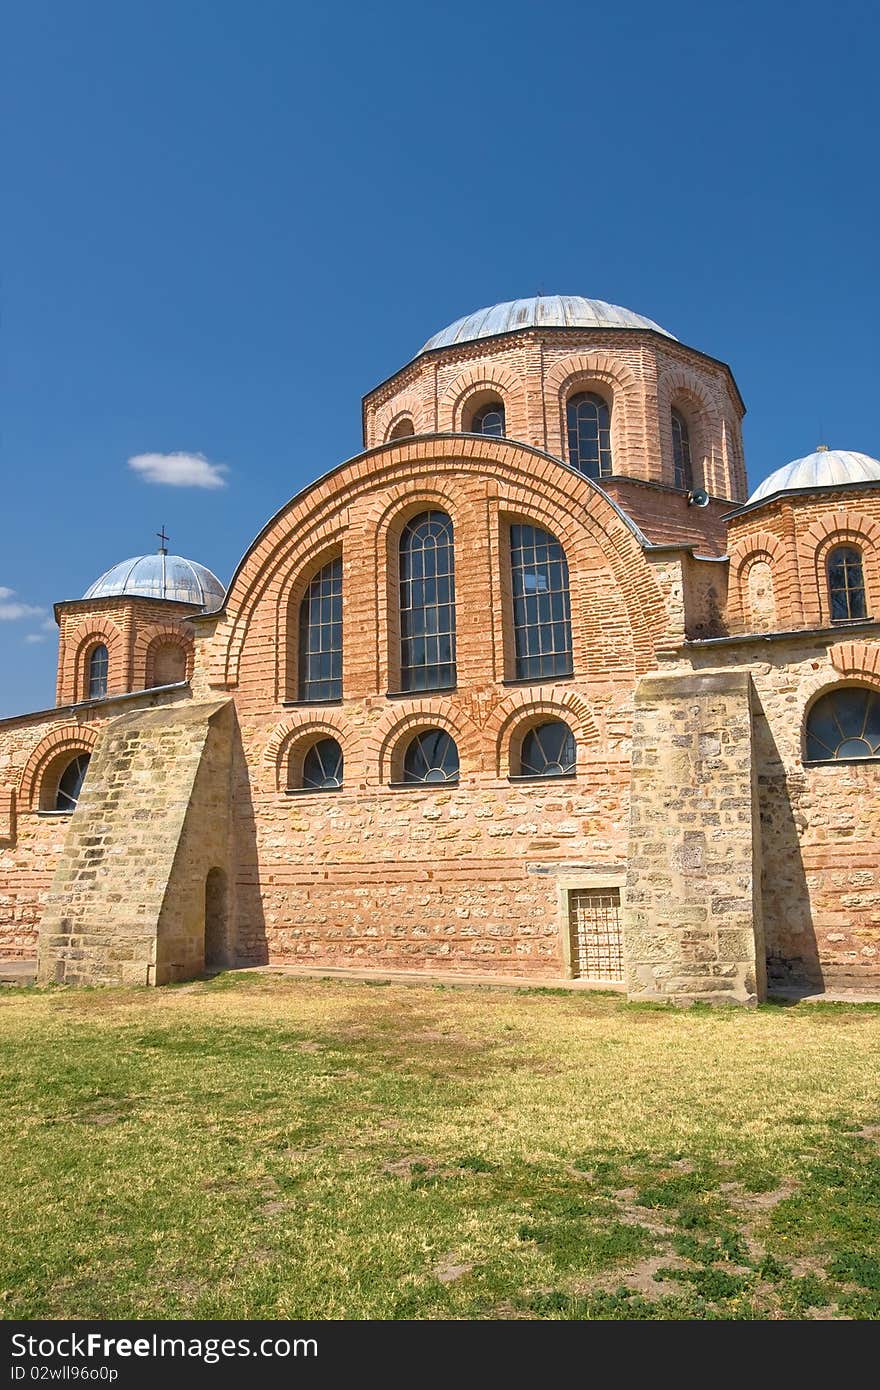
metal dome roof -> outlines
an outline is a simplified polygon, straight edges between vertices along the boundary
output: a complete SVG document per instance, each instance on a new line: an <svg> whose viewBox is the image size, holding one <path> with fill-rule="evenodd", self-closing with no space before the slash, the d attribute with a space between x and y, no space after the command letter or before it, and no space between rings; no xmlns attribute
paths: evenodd
<svg viewBox="0 0 880 1390"><path fill-rule="evenodd" d="M96 580L82 596L87 599L117 596L139 596L195 604L209 610L221 605L225 592L223 584L209 569L197 563L176 555L171 555L161 552L128 559L113 566Z"/></svg>
<svg viewBox="0 0 880 1390"><path fill-rule="evenodd" d="M507 333L529 327L632 329L652 330L668 337L674 337L653 321L626 308L579 296L549 295L511 301L480 309L457 320L430 338L415 356L435 349Z"/></svg>
<svg viewBox="0 0 880 1390"><path fill-rule="evenodd" d="M747 505L767 498L777 493L805 488L827 488L851 483L874 481L880 483L880 461L862 453L820 447L811 454L795 460L776 470L760 483L749 498Z"/></svg>

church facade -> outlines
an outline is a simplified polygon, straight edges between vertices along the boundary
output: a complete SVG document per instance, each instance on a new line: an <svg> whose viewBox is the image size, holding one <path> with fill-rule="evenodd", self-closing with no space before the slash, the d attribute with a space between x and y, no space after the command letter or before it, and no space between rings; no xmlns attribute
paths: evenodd
<svg viewBox="0 0 880 1390"><path fill-rule="evenodd" d="M861 987L880 984L880 620L880 460L825 448L781 467L749 496L740 428L745 409L730 369L631 311L575 296L547 296L483 309L451 325L363 400L364 450L295 496L255 538L226 590L205 567L162 552L115 565L78 600L59 603L58 681L54 708L0 722L0 955L39 956L39 978L69 983L168 983L216 966L261 963L514 977L539 983L574 977L626 989L631 998L752 1004L765 995L767 980Z"/></svg>

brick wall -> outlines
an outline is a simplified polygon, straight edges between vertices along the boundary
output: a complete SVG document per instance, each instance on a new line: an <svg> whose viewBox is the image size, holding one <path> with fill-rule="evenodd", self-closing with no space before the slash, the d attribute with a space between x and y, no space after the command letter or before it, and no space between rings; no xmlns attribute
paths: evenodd
<svg viewBox="0 0 880 1390"><path fill-rule="evenodd" d="M579 390L596 390L611 406L614 473L672 485L674 481L671 412L675 407L688 422L695 486L703 486L714 496L744 501L747 494L741 435L742 405L729 370L720 363L658 334L611 330L525 331L499 338L460 344L416 359L364 398L364 443L369 448L386 442L402 419L411 420L416 434L466 430L473 402L491 394L505 402L507 436L567 459L564 414L566 398Z"/></svg>

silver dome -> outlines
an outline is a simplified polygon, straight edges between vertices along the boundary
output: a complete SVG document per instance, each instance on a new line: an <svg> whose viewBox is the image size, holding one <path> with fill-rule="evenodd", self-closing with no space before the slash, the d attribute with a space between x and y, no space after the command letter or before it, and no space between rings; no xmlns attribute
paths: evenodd
<svg viewBox="0 0 880 1390"><path fill-rule="evenodd" d="M858 452L819 448L811 454L793 461L774 471L758 485L749 498L747 505L768 498L776 493L806 488L827 488L855 482L880 482L880 460Z"/></svg>
<svg viewBox="0 0 880 1390"><path fill-rule="evenodd" d="M209 569L185 558L160 552L123 561L110 568L89 587L83 597L87 599L117 596L137 596L195 604L209 611L221 605L225 592L223 584Z"/></svg>
<svg viewBox="0 0 880 1390"><path fill-rule="evenodd" d="M549 295L511 301L480 309L457 320L430 338L415 356L435 349L506 333L529 327L544 327L626 329L651 330L671 338L671 334L651 320L623 307L579 296Z"/></svg>

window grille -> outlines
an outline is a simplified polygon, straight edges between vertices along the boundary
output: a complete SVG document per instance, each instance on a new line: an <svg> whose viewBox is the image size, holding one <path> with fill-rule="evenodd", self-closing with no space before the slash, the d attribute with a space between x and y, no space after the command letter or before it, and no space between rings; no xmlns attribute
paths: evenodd
<svg viewBox="0 0 880 1390"><path fill-rule="evenodd" d="M623 980L623 957L620 912L620 890L616 888L570 890L568 896L572 975L576 978L618 982Z"/></svg>

